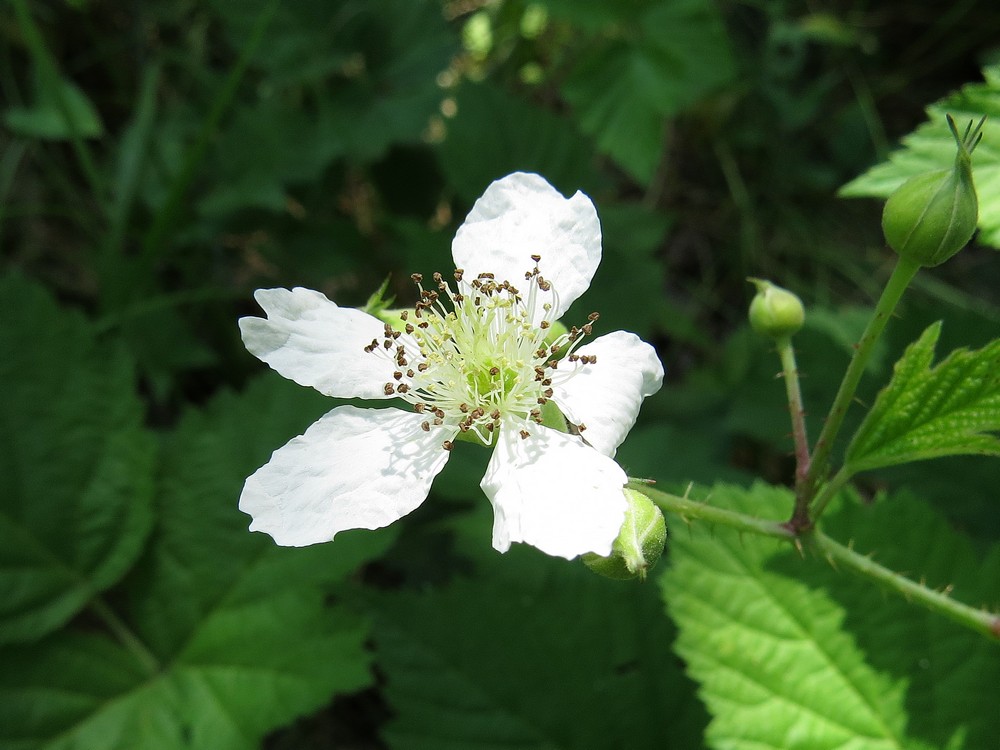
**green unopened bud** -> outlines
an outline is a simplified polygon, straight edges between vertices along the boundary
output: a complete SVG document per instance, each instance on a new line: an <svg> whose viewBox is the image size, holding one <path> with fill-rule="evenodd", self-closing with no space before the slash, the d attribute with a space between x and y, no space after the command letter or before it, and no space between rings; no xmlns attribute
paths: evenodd
<svg viewBox="0 0 1000 750"><path fill-rule="evenodd" d="M648 497L636 491L626 488L624 493L628 502L624 523L612 547L612 555L605 557L592 553L585 554L582 559L591 570L605 577L622 580L636 578L644 579L647 573L659 559L666 544L667 533L663 513Z"/></svg>
<svg viewBox="0 0 1000 750"><path fill-rule="evenodd" d="M883 233L889 245L902 257L924 267L937 266L950 258L966 245L975 231L978 217L978 203L971 167L971 155L981 139L985 116L974 128L971 120L963 135L958 134L954 121L949 115L947 120L957 146L955 162L951 168L933 171L912 177L891 194L885 205L882 220Z"/></svg>
<svg viewBox="0 0 1000 750"><path fill-rule="evenodd" d="M775 339L786 338L796 333L804 325L805 311L803 304L797 295L766 280L751 278L747 280L756 286L757 292L749 307L749 320L752 327L757 332Z"/></svg>

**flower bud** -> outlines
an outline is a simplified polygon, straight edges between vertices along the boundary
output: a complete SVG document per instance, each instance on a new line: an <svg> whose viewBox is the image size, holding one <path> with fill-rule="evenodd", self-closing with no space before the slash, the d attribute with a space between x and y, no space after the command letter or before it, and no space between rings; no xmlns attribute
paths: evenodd
<svg viewBox="0 0 1000 750"><path fill-rule="evenodd" d="M605 557L592 553L583 554L583 561L592 571L609 578L624 580L637 577L644 579L649 569L653 567L661 555L666 543L667 534L665 522L662 512L648 497L627 487L624 491L628 504L624 521L618 536L613 544L611 556Z"/></svg>
<svg viewBox="0 0 1000 750"><path fill-rule="evenodd" d="M805 313L804 306L797 295L766 280L752 278L747 279L757 287L757 293L749 306L749 320L754 330L775 339L786 338L796 333L804 325Z"/></svg>
<svg viewBox="0 0 1000 750"><path fill-rule="evenodd" d="M955 162L951 168L924 173L910 178L891 194L885 205L882 220L883 233L889 245L902 257L924 267L937 266L950 258L966 245L975 231L978 217L978 204L971 167L971 154L981 139L985 117L973 128L971 120L964 134L960 136L950 115L946 118L957 145Z"/></svg>

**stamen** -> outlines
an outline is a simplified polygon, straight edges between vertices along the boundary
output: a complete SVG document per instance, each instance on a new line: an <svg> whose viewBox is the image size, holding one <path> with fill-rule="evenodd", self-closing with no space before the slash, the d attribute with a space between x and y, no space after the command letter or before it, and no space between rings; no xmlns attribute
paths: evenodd
<svg viewBox="0 0 1000 750"><path fill-rule="evenodd" d="M399 330L385 323L382 339L373 339L364 351L391 360L392 382L384 384L385 395L399 397L413 405L415 413L433 415L421 424L422 431L445 425L459 432L474 432L482 442L490 444L509 416L542 425L541 407L555 396L554 381L559 383L578 374L580 367L559 372L559 356L585 365L596 362L596 356L574 354L576 344L592 333L592 324L599 316L591 312L585 324L553 337L554 312L559 306L557 292L540 271L541 254L532 254L533 268L524 274L529 284L524 299L509 279L497 280L494 273L478 271L475 279L465 280L463 268L453 270L454 289L439 271L432 274L435 289L424 289L421 273L410 276L420 291L413 309L399 313ZM528 430L517 427L522 440L530 436ZM448 451L451 440L442 444Z"/></svg>

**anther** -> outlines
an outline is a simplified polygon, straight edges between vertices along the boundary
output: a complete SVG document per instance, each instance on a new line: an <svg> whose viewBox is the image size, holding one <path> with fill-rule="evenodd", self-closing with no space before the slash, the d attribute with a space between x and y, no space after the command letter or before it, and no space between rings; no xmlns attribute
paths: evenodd
<svg viewBox="0 0 1000 750"><path fill-rule="evenodd" d="M498 367L495 366L490 368L489 373L491 377L494 377L500 374L500 371Z"/></svg>
<svg viewBox="0 0 1000 750"><path fill-rule="evenodd" d="M418 273L414 273L410 275L413 282L418 284L422 282L423 279L422 274Z"/></svg>
<svg viewBox="0 0 1000 750"><path fill-rule="evenodd" d="M529 432L525 430L521 430L519 434L522 439L526 439L531 436Z"/></svg>
<svg viewBox="0 0 1000 750"><path fill-rule="evenodd" d="M426 421L425 421L421 423L421 429L426 432L430 432L430 423Z"/></svg>
<svg viewBox="0 0 1000 750"><path fill-rule="evenodd" d="M588 315L588 320L592 322L594 322L598 320L600 316L598 312L593 312Z"/></svg>
<svg viewBox="0 0 1000 750"><path fill-rule="evenodd" d="M401 394L405 394L406 393L410 390L410 386L404 383L405 384L400 384L397 388L397 392Z"/></svg>
<svg viewBox="0 0 1000 750"><path fill-rule="evenodd" d="M393 378L398 381L402 379L403 373L399 371L395 371L393 374Z"/></svg>
<svg viewBox="0 0 1000 750"><path fill-rule="evenodd" d="M386 383L384 387L384 391L385 395L392 395L395 391L395 386L391 383Z"/></svg>
<svg viewBox="0 0 1000 750"><path fill-rule="evenodd" d="M444 442L443 440L442 446L446 451L450 451L452 450L454 446L453 442L449 440L445 440Z"/></svg>
<svg viewBox="0 0 1000 750"><path fill-rule="evenodd" d="M550 328L551 325L549 321L545 320L544 320L539 323L540 328L544 330Z"/></svg>
<svg viewBox="0 0 1000 750"><path fill-rule="evenodd" d="M536 263L539 263L541 260L541 256L538 254L533 254L529 257Z"/></svg>

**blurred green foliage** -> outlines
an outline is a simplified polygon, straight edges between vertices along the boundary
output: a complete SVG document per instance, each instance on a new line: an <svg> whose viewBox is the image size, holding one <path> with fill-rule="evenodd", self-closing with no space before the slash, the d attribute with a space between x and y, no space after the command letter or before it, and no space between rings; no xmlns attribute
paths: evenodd
<svg viewBox="0 0 1000 750"><path fill-rule="evenodd" d="M600 329L629 329L657 344L669 377L618 456L628 471L677 488L726 481L711 497L761 514L788 515L788 495L750 480L791 480L789 425L774 352L743 325L751 275L772 278L807 301L807 328L796 338L810 429L815 434L892 257L882 246L877 202L836 200L836 192L879 196L938 153L943 122L920 125L928 113L997 114L998 7L980 0L934 9L915 1L883 4L688 0L244 0L159 0L134 4L12 0L0 5L0 470L0 748L478 748L501 740L514 747L841 747L852 736L897 747L988 748L998 733L996 648L775 545L676 524L661 580L669 621L657 587L615 583L524 548L499 557L489 546L490 516L477 485L486 457L461 444L425 505L389 532L346 534L334 544L298 550L273 547L235 507L243 479L332 404L268 372L242 348L235 319L254 312L254 288L299 285L321 290L342 305L361 305L386 277L399 302L410 300L409 273L448 270L450 237L488 182L514 170L538 171L566 194L581 189L595 200L604 230L604 260L584 304L601 312ZM870 474L830 520L828 530L975 602L998 601L996 473L986 459L961 457ZM944 317L939 351L988 345L1000 325L1000 269L995 258L997 124L991 121L977 156L983 239L917 284L873 361L859 398L870 406L904 347ZM752 629L757 620L796 628L794 659ZM801 690L782 704L783 677ZM916 128L889 162L890 147Z"/></svg>

